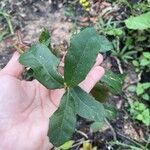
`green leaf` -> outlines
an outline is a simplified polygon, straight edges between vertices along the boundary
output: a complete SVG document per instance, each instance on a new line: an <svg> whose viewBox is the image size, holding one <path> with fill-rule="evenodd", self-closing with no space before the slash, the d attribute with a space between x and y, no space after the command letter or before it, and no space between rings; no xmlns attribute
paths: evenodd
<svg viewBox="0 0 150 150"><path fill-rule="evenodd" d="M67 141L67 142L58 148L61 150L67 150L71 148L74 142L73 140L69 140L71 141Z"/></svg>
<svg viewBox="0 0 150 150"><path fill-rule="evenodd" d="M145 13L139 16L134 17L132 16L128 19L125 20L125 25L126 23L127 28L131 29L135 29L136 31L136 29L141 30L150 28L150 12L146 13Z"/></svg>
<svg viewBox="0 0 150 150"><path fill-rule="evenodd" d="M49 32L46 28L44 28L39 38L39 42L47 46L49 46L51 41L51 36Z"/></svg>
<svg viewBox="0 0 150 150"><path fill-rule="evenodd" d="M76 113L80 116L89 120L94 121L100 122L104 121L105 117L106 117L106 113L104 108L102 104L94 99L93 97L88 94L79 87L75 87L72 92L72 96L75 100L76 109Z"/></svg>
<svg viewBox="0 0 150 150"><path fill-rule="evenodd" d="M135 85L131 85L128 87L128 91L132 92L136 92L136 86Z"/></svg>
<svg viewBox="0 0 150 150"><path fill-rule="evenodd" d="M88 141L84 141L83 144L83 148L80 149L82 150L96 150L94 146L94 148L92 148L92 145L89 140Z"/></svg>
<svg viewBox="0 0 150 150"><path fill-rule="evenodd" d="M150 101L150 96L146 93L143 95L142 96L143 99L148 101L149 99Z"/></svg>
<svg viewBox="0 0 150 150"><path fill-rule="evenodd" d="M106 34L115 36L119 36L123 34L123 33L122 29L118 28L113 28L111 29L107 31L106 30Z"/></svg>
<svg viewBox="0 0 150 150"><path fill-rule="evenodd" d="M30 67L34 72L34 77L41 83L48 88L54 89L58 88L62 88L63 86L63 80L62 76L58 73L57 68L59 63L59 59L56 58L51 52L46 45L42 44L34 44L29 50L21 55L19 59L20 63L26 66L26 67Z"/></svg>
<svg viewBox="0 0 150 150"><path fill-rule="evenodd" d="M150 60L150 52L143 52L143 56L148 59Z"/></svg>
<svg viewBox="0 0 150 150"><path fill-rule="evenodd" d="M104 104L104 107L106 112L106 116L108 119L112 119L116 117L117 113L117 109L113 106L109 104Z"/></svg>
<svg viewBox="0 0 150 150"><path fill-rule="evenodd" d="M145 125L149 126L150 124L150 110L149 109L145 109L142 113L143 118L142 122L146 124Z"/></svg>
<svg viewBox="0 0 150 150"><path fill-rule="evenodd" d="M98 131L103 127L104 123L105 122L95 122L91 124L90 128L91 128L93 132L97 132Z"/></svg>
<svg viewBox="0 0 150 150"><path fill-rule="evenodd" d="M110 92L108 88L108 86L107 88L104 84L103 86L100 82L98 83L97 83L91 91L92 92L90 92L93 97L98 101L100 102L104 102L107 101L108 98L110 93L108 92Z"/></svg>
<svg viewBox="0 0 150 150"><path fill-rule="evenodd" d="M147 83L142 83L142 87L146 90L146 89L150 88L150 82L145 82Z"/></svg>
<svg viewBox="0 0 150 150"><path fill-rule="evenodd" d="M137 42L142 42L146 40L148 38L144 36L140 36L138 37L137 38Z"/></svg>
<svg viewBox="0 0 150 150"><path fill-rule="evenodd" d="M143 116L140 114L139 113L136 117L136 119L142 121L143 120Z"/></svg>
<svg viewBox="0 0 150 150"><path fill-rule="evenodd" d="M149 126L150 124L150 119L148 118L144 119L141 121L147 126ZM149 117L150 117L150 116L149 115Z"/></svg>
<svg viewBox="0 0 150 150"><path fill-rule="evenodd" d="M124 77L114 73L111 71L109 70L108 69L102 78L100 82L104 83L109 88L112 93L117 93L121 92L122 87L123 83L123 79Z"/></svg>
<svg viewBox="0 0 150 150"><path fill-rule="evenodd" d="M140 61L140 65L143 66L145 66L150 64L150 60L148 60L144 58Z"/></svg>
<svg viewBox="0 0 150 150"><path fill-rule="evenodd" d="M142 113L142 114L144 117L145 118L150 118L150 113L149 109L145 109Z"/></svg>
<svg viewBox="0 0 150 150"><path fill-rule="evenodd" d="M109 51L113 49L113 45L112 44L105 36L101 35L99 37L99 42L101 43L99 43L101 47L99 52L103 53Z"/></svg>
<svg viewBox="0 0 150 150"><path fill-rule="evenodd" d="M86 29L82 31L78 34L74 36L71 40L70 45L70 47L67 54L66 53L65 62L65 66L64 75L65 81L68 86L73 87L77 85L83 80L84 80L87 74L90 70L94 64L97 56L102 46L102 38L99 36L94 28L86 28Z"/></svg>
<svg viewBox="0 0 150 150"><path fill-rule="evenodd" d="M69 140L70 140L75 129L76 119L75 106L74 101L71 96L70 94L70 90L63 95L63 96L61 100L61 103L57 111L53 114L51 118L50 117L49 130L48 135L50 139L50 142L56 146L59 146L63 144Z"/></svg>
<svg viewBox="0 0 150 150"><path fill-rule="evenodd" d="M139 62L137 60L133 60L132 62L134 66L139 67Z"/></svg>
<svg viewBox="0 0 150 150"><path fill-rule="evenodd" d="M142 84L140 83L137 84L136 92L138 96L144 93L144 89Z"/></svg>
<svg viewBox="0 0 150 150"><path fill-rule="evenodd" d="M138 110L142 111L146 109L145 105L143 103L139 103Z"/></svg>

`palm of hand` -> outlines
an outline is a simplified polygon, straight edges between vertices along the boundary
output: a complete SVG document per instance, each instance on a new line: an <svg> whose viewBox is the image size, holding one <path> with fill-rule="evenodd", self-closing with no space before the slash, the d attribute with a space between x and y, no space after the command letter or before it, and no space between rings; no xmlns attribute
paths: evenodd
<svg viewBox="0 0 150 150"><path fill-rule="evenodd" d="M18 79L18 78L23 71L23 66L20 65L17 60L20 54L15 53L13 57L6 67L0 72L0 113L0 149L4 149L11 150L9 149L22 150L48 150L52 146L49 142L47 135L48 130L49 118L54 112L58 108L59 102L64 92L64 89L56 90L49 90L42 86L39 82L35 80L31 81L22 81ZM85 91L89 92L94 85L103 75L104 71L102 67L98 66L102 61L102 56L99 56L95 65L88 75L86 79L80 85ZM96 73L95 77L93 75Z"/></svg>

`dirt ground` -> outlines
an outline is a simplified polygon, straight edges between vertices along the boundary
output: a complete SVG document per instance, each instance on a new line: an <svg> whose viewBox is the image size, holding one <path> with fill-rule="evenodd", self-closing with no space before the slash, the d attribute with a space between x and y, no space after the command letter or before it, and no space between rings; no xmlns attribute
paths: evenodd
<svg viewBox="0 0 150 150"><path fill-rule="evenodd" d="M21 1L15 0L10 1L5 4L5 8L10 14L12 18L13 26L15 32L20 31L22 38L23 42L29 45L34 42L38 40L38 37L43 27L47 27L52 33L52 39L53 47L62 54L65 52L67 43L71 35L71 30L73 29L74 23L67 19L65 15L65 11L62 5L60 3L58 11L54 11L52 7L51 2L46 0L25 0ZM92 144L98 147L98 150L108 150L112 149L117 150L122 149L117 146L113 147L108 143L114 139L114 138L125 143L131 143L131 139L133 139L140 142L147 133L145 133L145 127L140 124L133 122L131 117L128 115L127 110L128 112L126 105L127 101L126 94L125 90L118 95L111 96L109 101L117 108L118 112L116 119L111 121L101 129L101 131L94 133L89 129L89 122L81 118L78 118L77 126L76 129L81 131L87 135L86 137L80 133L74 133L73 139L76 141L82 138L89 139L92 141ZM13 46L16 40L17 40L16 36L12 36L0 42L0 69L4 67L7 63L11 56L14 50ZM126 78L124 87L131 81L136 78L132 71L126 70L128 71L128 75ZM115 61L110 59L106 57L105 62L109 65L113 63L112 69L119 71ZM77 150L77 146L75 149Z"/></svg>
<svg viewBox="0 0 150 150"><path fill-rule="evenodd" d="M35 1L34 0L30 0L30 2L25 0L21 2L16 1L18 0L14 0L10 2L12 3L5 3L5 9L10 12L12 18L11 18L13 23L13 27L16 32L19 31L21 34L22 39L25 44L26 42L28 46L29 45L34 42L38 41L38 37L41 32L43 27L45 27L51 31L52 33L52 41L53 47L61 52L62 51L66 49L60 46L70 39L70 31L72 27L72 23L68 22L66 22L66 19L64 13L64 9L60 7L59 11L53 11L51 5L52 4L48 1L43 1L39 0ZM14 48L14 42L17 42L17 38L18 37L15 36L8 38L0 43L0 53L1 51L0 58L0 67L3 67L6 63L10 57L9 54L10 56L13 52Z"/></svg>

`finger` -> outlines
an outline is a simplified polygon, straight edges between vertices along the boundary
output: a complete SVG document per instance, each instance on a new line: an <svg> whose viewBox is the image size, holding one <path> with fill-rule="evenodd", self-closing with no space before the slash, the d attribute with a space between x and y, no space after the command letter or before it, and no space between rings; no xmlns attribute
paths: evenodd
<svg viewBox="0 0 150 150"><path fill-rule="evenodd" d="M57 107L58 107L61 99L65 92L65 89L57 89L55 90L51 90L50 95L52 103Z"/></svg>
<svg viewBox="0 0 150 150"><path fill-rule="evenodd" d="M2 69L1 73L3 74L7 74L18 78L22 73L23 73L24 69L23 65L20 64L18 60L20 56L21 55L17 52L15 52L12 57L11 59L6 66Z"/></svg>
<svg viewBox="0 0 150 150"><path fill-rule="evenodd" d="M96 59L96 64L95 62L94 67L97 66L99 66L103 61L103 56L100 54L99 53Z"/></svg>
<svg viewBox="0 0 150 150"><path fill-rule="evenodd" d="M81 82L79 86L88 93L91 91L91 90L95 85L102 77L103 76L105 71L103 67L99 66L97 66L93 68L88 74L85 80Z"/></svg>
<svg viewBox="0 0 150 150"><path fill-rule="evenodd" d="M64 63L65 55L67 54L65 54L60 62L58 69L58 70L62 76L63 74L64 76ZM95 62L94 67L97 66L99 66L103 61L103 56L100 54L99 53L96 59L96 64Z"/></svg>

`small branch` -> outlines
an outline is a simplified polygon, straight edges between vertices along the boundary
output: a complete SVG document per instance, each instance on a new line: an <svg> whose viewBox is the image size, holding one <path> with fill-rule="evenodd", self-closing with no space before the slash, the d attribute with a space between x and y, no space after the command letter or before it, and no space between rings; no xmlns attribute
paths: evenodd
<svg viewBox="0 0 150 150"><path fill-rule="evenodd" d="M84 138L83 138L81 139L80 140L80 141L72 146L72 148L77 146L78 147L79 145L79 148L81 144L82 146L83 142L85 142Z"/></svg>
<svg viewBox="0 0 150 150"><path fill-rule="evenodd" d="M116 141L117 139L116 134L114 129L107 119L105 119L105 121L111 130L111 131L113 135L114 140Z"/></svg>
<svg viewBox="0 0 150 150"><path fill-rule="evenodd" d="M75 130L76 132L83 136L87 139L88 139L88 136L83 132L79 130Z"/></svg>
<svg viewBox="0 0 150 150"><path fill-rule="evenodd" d="M123 74L123 71L121 63L119 59L115 57L115 58L117 62L120 73Z"/></svg>
<svg viewBox="0 0 150 150"><path fill-rule="evenodd" d="M21 54L25 53L24 52L23 50L15 45L14 46L18 53L19 52Z"/></svg>
<svg viewBox="0 0 150 150"><path fill-rule="evenodd" d="M129 138L124 135L120 134L122 133L116 133L119 135L123 137L129 141L140 147L144 150L144 146L134 140Z"/></svg>

